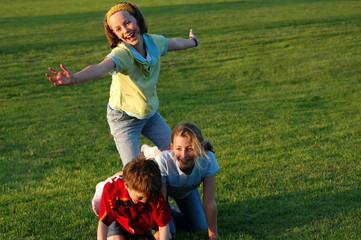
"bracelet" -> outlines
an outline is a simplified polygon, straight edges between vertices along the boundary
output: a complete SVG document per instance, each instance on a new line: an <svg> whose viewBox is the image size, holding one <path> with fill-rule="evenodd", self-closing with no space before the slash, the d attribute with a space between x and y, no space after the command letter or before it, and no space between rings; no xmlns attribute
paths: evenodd
<svg viewBox="0 0 361 240"><path fill-rule="evenodd" d="M190 37L189 39L191 39L195 42L195 46L196 48L199 44L198 40L194 37Z"/></svg>

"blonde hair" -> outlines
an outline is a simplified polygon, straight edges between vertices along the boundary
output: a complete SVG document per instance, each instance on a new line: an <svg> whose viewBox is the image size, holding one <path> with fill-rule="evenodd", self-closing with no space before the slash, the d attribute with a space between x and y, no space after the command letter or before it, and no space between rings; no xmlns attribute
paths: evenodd
<svg viewBox="0 0 361 240"><path fill-rule="evenodd" d="M116 12L123 10L125 10L129 12L134 14L135 13L130 4L126 2L121 2L123 3L120 3L114 6L108 11L106 15L106 20L108 24L109 22L109 18Z"/></svg>
<svg viewBox="0 0 361 240"><path fill-rule="evenodd" d="M121 40L115 35L113 31L110 27L108 23L109 22L109 18L115 13L123 10L127 11L136 19L138 26L140 30L140 34L142 35L148 32L148 28L145 19L143 15L139 9L134 3L128 2L119 2L118 4L114 6L109 10L105 16L104 21L104 23L105 33L110 44L110 48L112 49L116 47Z"/></svg>
<svg viewBox="0 0 361 240"><path fill-rule="evenodd" d="M171 143L174 144L175 137L181 136L182 137L186 137L190 141L195 152L195 164L197 165L198 161L197 161L199 157L204 156L208 158L206 151L210 151L214 153L213 146L212 142L204 138L202 135L201 129L194 123L189 122L185 122L177 125L173 130L171 136Z"/></svg>

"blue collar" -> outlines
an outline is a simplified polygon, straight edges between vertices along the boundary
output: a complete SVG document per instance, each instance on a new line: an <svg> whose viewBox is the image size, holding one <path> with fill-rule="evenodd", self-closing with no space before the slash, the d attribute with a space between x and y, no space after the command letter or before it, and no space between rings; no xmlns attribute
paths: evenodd
<svg viewBox="0 0 361 240"><path fill-rule="evenodd" d="M145 44L146 50L150 56L151 57L151 61L149 65L149 68L154 63L159 56L160 55L160 51L158 47L151 38L150 38L145 34L144 33L143 38ZM133 54L135 58L139 61L143 63L147 63L146 59L131 45L126 43L126 45L130 50Z"/></svg>

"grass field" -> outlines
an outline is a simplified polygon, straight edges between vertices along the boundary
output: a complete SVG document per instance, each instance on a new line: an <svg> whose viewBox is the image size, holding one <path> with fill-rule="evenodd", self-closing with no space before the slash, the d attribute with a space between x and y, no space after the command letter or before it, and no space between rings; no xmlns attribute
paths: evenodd
<svg viewBox="0 0 361 240"><path fill-rule="evenodd" d="M160 104L159 110L171 128L183 121L195 121L203 130L204 135L213 141L220 170L216 178L216 196L220 239L361 239L361 233L361 66L361 1L333 0L279 0L225 1L212 0L134 1L141 9L147 20L150 32L168 37L187 37L191 27L201 42L199 48L178 52L172 52L163 57L158 89ZM44 75L48 67L58 68L60 62L75 72L90 64L99 62L110 52L101 22L106 12L116 2L108 0L47 1L1 0L0 6L0 239L96 239L97 219L90 208L95 184L121 169L122 166L106 121L106 106L109 96L110 76L92 82L66 87L54 87ZM181 232L173 239L206 239L203 233L192 234Z"/></svg>

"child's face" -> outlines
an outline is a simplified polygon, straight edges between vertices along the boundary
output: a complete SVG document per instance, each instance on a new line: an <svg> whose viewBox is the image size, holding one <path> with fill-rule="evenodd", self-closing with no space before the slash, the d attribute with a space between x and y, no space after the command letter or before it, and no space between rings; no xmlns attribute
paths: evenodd
<svg viewBox="0 0 361 240"><path fill-rule="evenodd" d="M127 191L128 189L128 193L134 204L135 202L135 204L142 203L146 203L148 202L148 198L142 193L129 188L126 186Z"/></svg>
<svg viewBox="0 0 361 240"><path fill-rule="evenodd" d="M127 11L118 11L111 16L108 23L111 28L116 36L122 41L132 45L134 46L138 44L141 38L139 27L137 23L137 20Z"/></svg>
<svg viewBox="0 0 361 240"><path fill-rule="evenodd" d="M185 171L190 170L192 170L194 166L194 157L195 155L193 147L190 141L187 137L177 136L173 139L173 144L171 145L173 152L174 152L177 163L180 168Z"/></svg>

